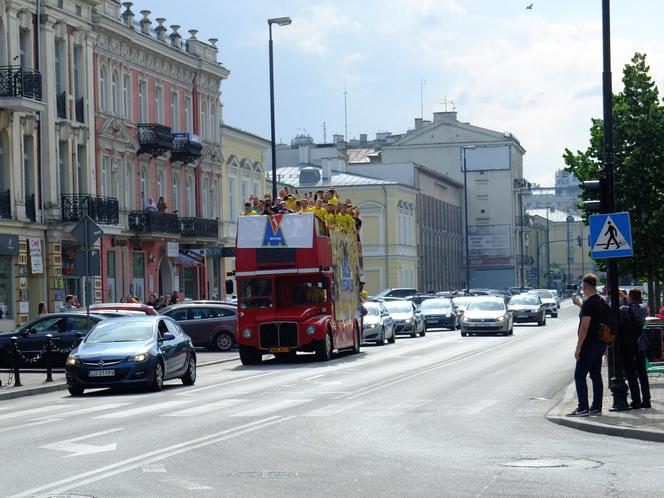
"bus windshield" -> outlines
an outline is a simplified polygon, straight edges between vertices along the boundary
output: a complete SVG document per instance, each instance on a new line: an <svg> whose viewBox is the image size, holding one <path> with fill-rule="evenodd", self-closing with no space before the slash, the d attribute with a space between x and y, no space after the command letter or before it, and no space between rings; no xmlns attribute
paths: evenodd
<svg viewBox="0 0 664 498"><path fill-rule="evenodd" d="M268 278L252 278L241 281L239 287L239 306L242 308L271 308L273 305L273 295L272 280Z"/></svg>

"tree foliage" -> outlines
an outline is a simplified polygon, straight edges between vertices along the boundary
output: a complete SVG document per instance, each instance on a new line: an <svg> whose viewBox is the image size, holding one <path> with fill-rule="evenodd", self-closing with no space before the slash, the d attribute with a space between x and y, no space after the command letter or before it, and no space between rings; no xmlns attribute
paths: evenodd
<svg viewBox="0 0 664 498"><path fill-rule="evenodd" d="M634 257L619 260L620 274L628 272L639 278L648 277L651 281L656 274L662 274L664 269L663 258L657 258L658 249L664 246L664 108L657 88L651 77L645 54L636 53L623 70L623 91L613 97L615 188L615 201L616 211L628 211L631 217L634 248ZM592 122L588 149L574 153L567 148L563 156L567 169L582 181L603 178L603 120L594 118Z"/></svg>

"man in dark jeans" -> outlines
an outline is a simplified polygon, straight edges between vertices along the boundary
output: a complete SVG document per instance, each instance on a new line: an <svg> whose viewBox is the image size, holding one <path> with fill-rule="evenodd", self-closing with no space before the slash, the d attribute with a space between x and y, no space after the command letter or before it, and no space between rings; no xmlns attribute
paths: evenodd
<svg viewBox="0 0 664 498"><path fill-rule="evenodd" d="M575 353L576 365L574 376L578 401L578 407L567 416L573 417L586 417L592 414L601 415L603 396L603 383L601 373L602 357L606 349L606 344L599 339L599 326L603 303L601 297L596 293L597 277L592 274L588 274L583 277L582 284L582 289L585 299L582 305L578 298L573 298L574 304L581 307L577 343ZM588 389L586 380L589 373L592 382L593 392L592 404L588 407Z"/></svg>
<svg viewBox="0 0 664 498"><path fill-rule="evenodd" d="M649 383L645 366L645 351L639 351L639 341L645 323L646 309L640 305L642 294L640 289L634 288L629 291L626 301L628 303L620 308L620 332L621 354L623 369L628 383L632 401L630 407L634 409L651 407Z"/></svg>

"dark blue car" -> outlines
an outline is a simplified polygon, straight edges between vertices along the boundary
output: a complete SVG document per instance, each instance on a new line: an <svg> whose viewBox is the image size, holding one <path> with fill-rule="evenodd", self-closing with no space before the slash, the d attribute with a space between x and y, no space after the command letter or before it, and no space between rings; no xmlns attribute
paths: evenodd
<svg viewBox="0 0 664 498"><path fill-rule="evenodd" d="M81 396L85 389L108 387L131 386L143 386L158 391L162 389L164 381L180 377L184 385L193 385L196 379L196 357L192 341L174 320L164 316L145 316L125 317L99 323L70 354L66 362L66 376L69 392L74 396Z"/></svg>

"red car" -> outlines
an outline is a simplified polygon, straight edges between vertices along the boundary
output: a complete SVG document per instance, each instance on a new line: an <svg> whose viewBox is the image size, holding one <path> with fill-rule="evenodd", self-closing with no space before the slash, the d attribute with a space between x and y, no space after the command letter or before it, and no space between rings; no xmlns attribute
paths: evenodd
<svg viewBox="0 0 664 498"><path fill-rule="evenodd" d="M133 303L98 303L90 306L90 312L98 311L101 312L111 312L116 311L141 313L147 315L158 315L157 311L151 306L145 304Z"/></svg>

